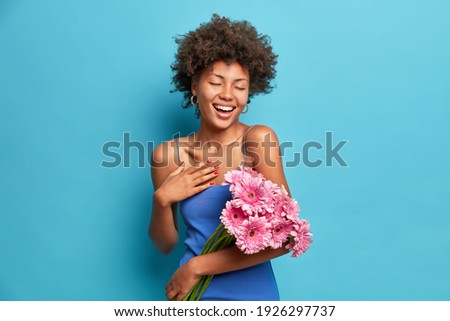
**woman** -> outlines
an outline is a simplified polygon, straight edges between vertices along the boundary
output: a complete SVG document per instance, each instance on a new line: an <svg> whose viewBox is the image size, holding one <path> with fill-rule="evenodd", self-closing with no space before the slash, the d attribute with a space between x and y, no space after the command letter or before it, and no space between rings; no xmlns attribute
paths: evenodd
<svg viewBox="0 0 450 321"><path fill-rule="evenodd" d="M177 90L183 92L186 103L183 108L194 105L200 120L200 129L193 135L162 143L153 151L152 177L155 189L149 235L159 250L168 254L178 242L178 229L175 205L180 204L180 211L187 227L186 250L179 266L166 286L166 298L181 300L203 275L215 275L201 300L280 300L270 260L286 253L285 249L268 249L252 255L244 254L234 246L211 254L199 255L205 242L219 224L219 217L226 202L231 199L231 194L224 182L224 173L241 165L250 166L270 180L285 187L289 191L283 169L278 138L270 127L259 125L249 126L239 121L239 116L248 110L248 99L256 94L271 92L270 82L275 76L276 55L272 51L268 37L257 33L256 29L246 21L232 21L214 14L211 21L177 39L179 46L175 63L171 66L174 73L173 81Z"/></svg>

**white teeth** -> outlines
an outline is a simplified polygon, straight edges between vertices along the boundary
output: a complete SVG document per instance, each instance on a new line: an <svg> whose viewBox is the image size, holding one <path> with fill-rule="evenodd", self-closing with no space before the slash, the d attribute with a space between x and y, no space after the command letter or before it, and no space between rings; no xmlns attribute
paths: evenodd
<svg viewBox="0 0 450 321"><path fill-rule="evenodd" d="M214 105L215 107L216 108L223 111L227 111L228 112L233 110L234 108L235 107L226 106L218 105Z"/></svg>

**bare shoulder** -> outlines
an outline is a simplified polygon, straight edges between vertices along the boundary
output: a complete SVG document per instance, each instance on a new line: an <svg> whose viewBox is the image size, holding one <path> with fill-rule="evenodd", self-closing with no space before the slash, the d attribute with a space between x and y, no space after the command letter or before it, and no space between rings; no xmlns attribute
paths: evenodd
<svg viewBox="0 0 450 321"><path fill-rule="evenodd" d="M163 142L154 148L151 157L151 174L153 183L155 189L159 187L162 182L170 175L170 173L176 169L178 165L178 160L176 146L174 138L173 140Z"/></svg>
<svg viewBox="0 0 450 321"><path fill-rule="evenodd" d="M250 128L248 130L246 134L244 148L253 159L253 166L260 167L257 165L261 165L261 162L273 164L272 160L278 159L280 156L280 146L277 136L275 132L271 127L265 125L261 125L257 124L259 125L254 125Z"/></svg>
<svg viewBox="0 0 450 321"><path fill-rule="evenodd" d="M151 163L152 167L166 167L172 165L170 164L175 164L176 159L174 158L176 152L175 147L175 140L169 140L171 141L166 141L159 144L153 151L151 161L153 162Z"/></svg>
<svg viewBox="0 0 450 321"><path fill-rule="evenodd" d="M276 183L285 186L289 194L289 189L284 172L282 158L279 141L275 132L271 127L263 125L254 125L248 132L246 142L249 142L247 150L248 150L248 154L251 159L251 166L264 175L264 177Z"/></svg>
<svg viewBox="0 0 450 321"><path fill-rule="evenodd" d="M248 129L248 131L246 135L246 141L257 142L273 142L278 143L278 139L276 134L274 130L270 127L265 125L257 124Z"/></svg>

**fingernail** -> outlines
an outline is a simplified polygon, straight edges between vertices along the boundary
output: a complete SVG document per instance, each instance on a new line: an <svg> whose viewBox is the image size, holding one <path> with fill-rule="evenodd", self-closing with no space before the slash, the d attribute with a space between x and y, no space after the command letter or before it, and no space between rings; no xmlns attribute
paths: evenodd
<svg viewBox="0 0 450 321"><path fill-rule="evenodd" d="M214 168L214 169L218 169L220 166L219 165L215 165Z"/></svg>
<svg viewBox="0 0 450 321"><path fill-rule="evenodd" d="M209 159L208 158L207 163L211 163L212 161L213 160Z"/></svg>
<svg viewBox="0 0 450 321"><path fill-rule="evenodd" d="M215 171L214 174L217 175L220 173L217 171Z"/></svg>
<svg viewBox="0 0 450 321"><path fill-rule="evenodd" d="M214 182L210 182L209 185L214 185Z"/></svg>

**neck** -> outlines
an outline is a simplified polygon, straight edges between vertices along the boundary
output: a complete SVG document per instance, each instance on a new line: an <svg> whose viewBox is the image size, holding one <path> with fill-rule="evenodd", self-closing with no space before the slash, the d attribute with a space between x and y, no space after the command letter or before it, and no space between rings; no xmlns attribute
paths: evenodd
<svg viewBox="0 0 450 321"><path fill-rule="evenodd" d="M242 136L246 126L239 122L237 122L229 127L224 129L220 129L215 127L210 126L202 122L199 130L196 134L196 140L200 141L203 143L214 141L222 145L228 145L234 142L239 140Z"/></svg>

